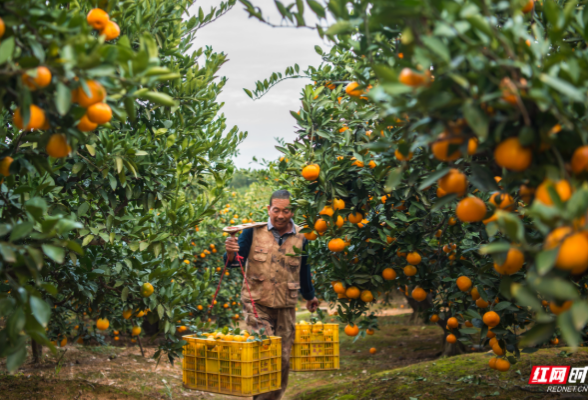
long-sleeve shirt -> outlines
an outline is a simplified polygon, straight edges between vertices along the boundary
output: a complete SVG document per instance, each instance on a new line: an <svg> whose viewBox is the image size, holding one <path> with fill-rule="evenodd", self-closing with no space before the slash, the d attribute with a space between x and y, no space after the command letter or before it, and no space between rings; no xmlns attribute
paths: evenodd
<svg viewBox="0 0 588 400"><path fill-rule="evenodd" d="M307 258L306 251L308 242L304 238L302 251L306 254L301 256L300 277L300 292L305 300L312 300L315 296L315 292L312 284L310 268L307 262ZM239 250L239 254L244 260L242 261L244 266L249 254L253 238L253 228L249 228L242 231L238 238ZM235 259L227 266L231 268L239 268L239 264ZM281 245L284 238L288 233L280 237L279 235L274 234L279 245ZM224 257L225 264L227 255L225 252Z"/></svg>

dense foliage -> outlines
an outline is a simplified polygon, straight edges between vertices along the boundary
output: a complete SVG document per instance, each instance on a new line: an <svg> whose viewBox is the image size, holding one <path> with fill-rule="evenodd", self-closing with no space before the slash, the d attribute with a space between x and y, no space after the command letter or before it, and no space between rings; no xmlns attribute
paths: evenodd
<svg viewBox="0 0 588 400"><path fill-rule="evenodd" d="M210 294L211 271L194 269L192 241L208 246L212 241L196 228L201 221L214 213L215 204L226 196L223 189L235 169L229 160L247 134L228 128L216 99L227 80L216 75L227 57L208 48L190 51L197 30L227 12L235 2L222 3L212 11L184 19L191 1L170 2L151 0L97 2L79 1L70 2L30 0L4 3L0 9L2 37L0 47L2 110L1 172L5 177L1 185L0 250L0 316L4 321L0 335L0 356L7 356L7 369L12 370L25 360L27 338L51 347L50 340L72 336L81 342L92 338L99 341L114 328L140 335L142 314L159 327L165 338L160 346L172 359L180 353L183 342L175 337L177 320L190 325L204 322L190 317L191 307Z"/></svg>
<svg viewBox="0 0 588 400"><path fill-rule="evenodd" d="M586 47L588 14L582 5L570 2L416 1L410 2L329 0L326 7L312 0L305 2L319 22L336 21L329 26L316 25L317 32L334 43L328 53L317 47L324 63L305 72L316 82L302 90L302 109L291 114L297 119L299 139L280 148L286 156L279 164L288 185L295 178L296 206L306 218L308 238L319 237L312 251L326 299L338 298L343 321L355 321L378 293L399 286L409 298L426 304L432 319L445 329L448 343L471 343L469 335L481 332L482 341L490 344L498 356L508 356L508 362L494 360L498 369L505 370L519 355L560 335L573 347L583 343L588 315L585 271L588 267L586 166L588 155L585 112L587 103ZM306 25L303 1L287 5L276 2L285 24ZM299 74L295 67L259 83L248 94L258 97L281 80ZM267 23L261 10L242 0L251 15Z"/></svg>

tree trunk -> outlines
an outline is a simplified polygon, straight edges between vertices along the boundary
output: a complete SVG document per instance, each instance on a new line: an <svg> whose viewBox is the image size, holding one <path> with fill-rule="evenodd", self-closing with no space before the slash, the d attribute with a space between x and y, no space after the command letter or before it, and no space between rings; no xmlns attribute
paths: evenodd
<svg viewBox="0 0 588 400"><path fill-rule="evenodd" d="M446 356L448 357L462 354L466 353L466 349L462 342L459 341L459 340L455 343L448 343L445 339L445 335L442 339L442 349L443 349L440 356ZM457 334L453 333L457 336L459 335Z"/></svg>
<svg viewBox="0 0 588 400"><path fill-rule="evenodd" d="M440 320L436 323L443 329L442 346L442 351L440 352L440 356L452 356L466 353L466 348L464 344L458 340L456 343L448 343L445 338L449 333L453 333L458 339L461 335L457 330L450 332L446 329L447 319L443 320ZM413 315L410 319L410 324L417 322L421 317L423 322L428 322L424 313L428 309L433 308L433 295L429 292L426 299L420 303L409 296L406 296L407 301L413 310Z"/></svg>
<svg viewBox="0 0 588 400"><path fill-rule="evenodd" d="M427 319L424 313L427 310L433 307L433 297L431 293L427 293L427 297L424 301L420 302L415 300L410 296L405 296L408 303L413 310L413 315L409 319L408 323L411 324L419 322L426 323Z"/></svg>
<svg viewBox="0 0 588 400"><path fill-rule="evenodd" d="M450 331L446 328L449 317L445 318L447 319L440 320L436 323L443 329L444 334L442 340L442 351L440 356L447 356L447 357L466 353L466 347L463 343L459 341L461 335L458 329ZM458 340L454 343L447 343L446 338L451 332Z"/></svg>
<svg viewBox="0 0 588 400"><path fill-rule="evenodd" d="M35 340L31 339L32 355L33 359L32 362L33 364L37 364L41 362L42 356L42 346L38 343Z"/></svg>

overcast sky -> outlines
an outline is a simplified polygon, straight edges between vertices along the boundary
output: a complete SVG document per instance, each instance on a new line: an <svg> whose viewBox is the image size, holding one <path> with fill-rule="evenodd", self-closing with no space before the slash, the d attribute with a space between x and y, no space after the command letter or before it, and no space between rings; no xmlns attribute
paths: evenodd
<svg viewBox="0 0 588 400"><path fill-rule="evenodd" d="M237 2L233 9L218 20L200 30L194 44L196 49L210 44L216 52L228 54L229 61L222 67L219 74L227 77L228 81L218 101L226 103L223 109L229 127L236 125L243 131L248 131L249 137L240 145L240 154L235 160L237 166L243 168L258 168L251 162L253 157L273 159L281 154L275 149L275 137L280 137L290 141L295 138L294 129L295 121L288 111L300 109L300 89L311 81L304 79L295 79L282 82L261 99L253 102L244 92L243 88L254 89L254 81L266 79L275 71L282 72L289 66L298 63L303 71L309 65L319 66L321 59L313 47L318 44L324 49L329 46L322 41L315 30L288 28L273 28L260 22L256 19L249 19L241 4ZM272 23L278 24L281 20L272 0L252 0L253 4L259 7L269 16ZM207 11L214 5L218 4L220 0L198 0L190 10L191 16L198 12L198 6Z"/></svg>

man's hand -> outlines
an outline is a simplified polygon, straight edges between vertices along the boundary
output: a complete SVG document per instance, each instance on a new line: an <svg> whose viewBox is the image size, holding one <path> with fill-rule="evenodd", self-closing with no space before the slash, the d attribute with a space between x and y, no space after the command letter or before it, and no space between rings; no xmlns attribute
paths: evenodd
<svg viewBox="0 0 588 400"><path fill-rule="evenodd" d="M229 261L233 261L235 254L238 253L239 249L238 241L236 240L238 239L233 236L231 236L226 239L225 244L226 251L227 253L227 257Z"/></svg>
<svg viewBox="0 0 588 400"><path fill-rule="evenodd" d="M318 299L316 297L311 300L308 300L306 304L307 309L311 312L311 313L316 311L318 309L319 303Z"/></svg>

